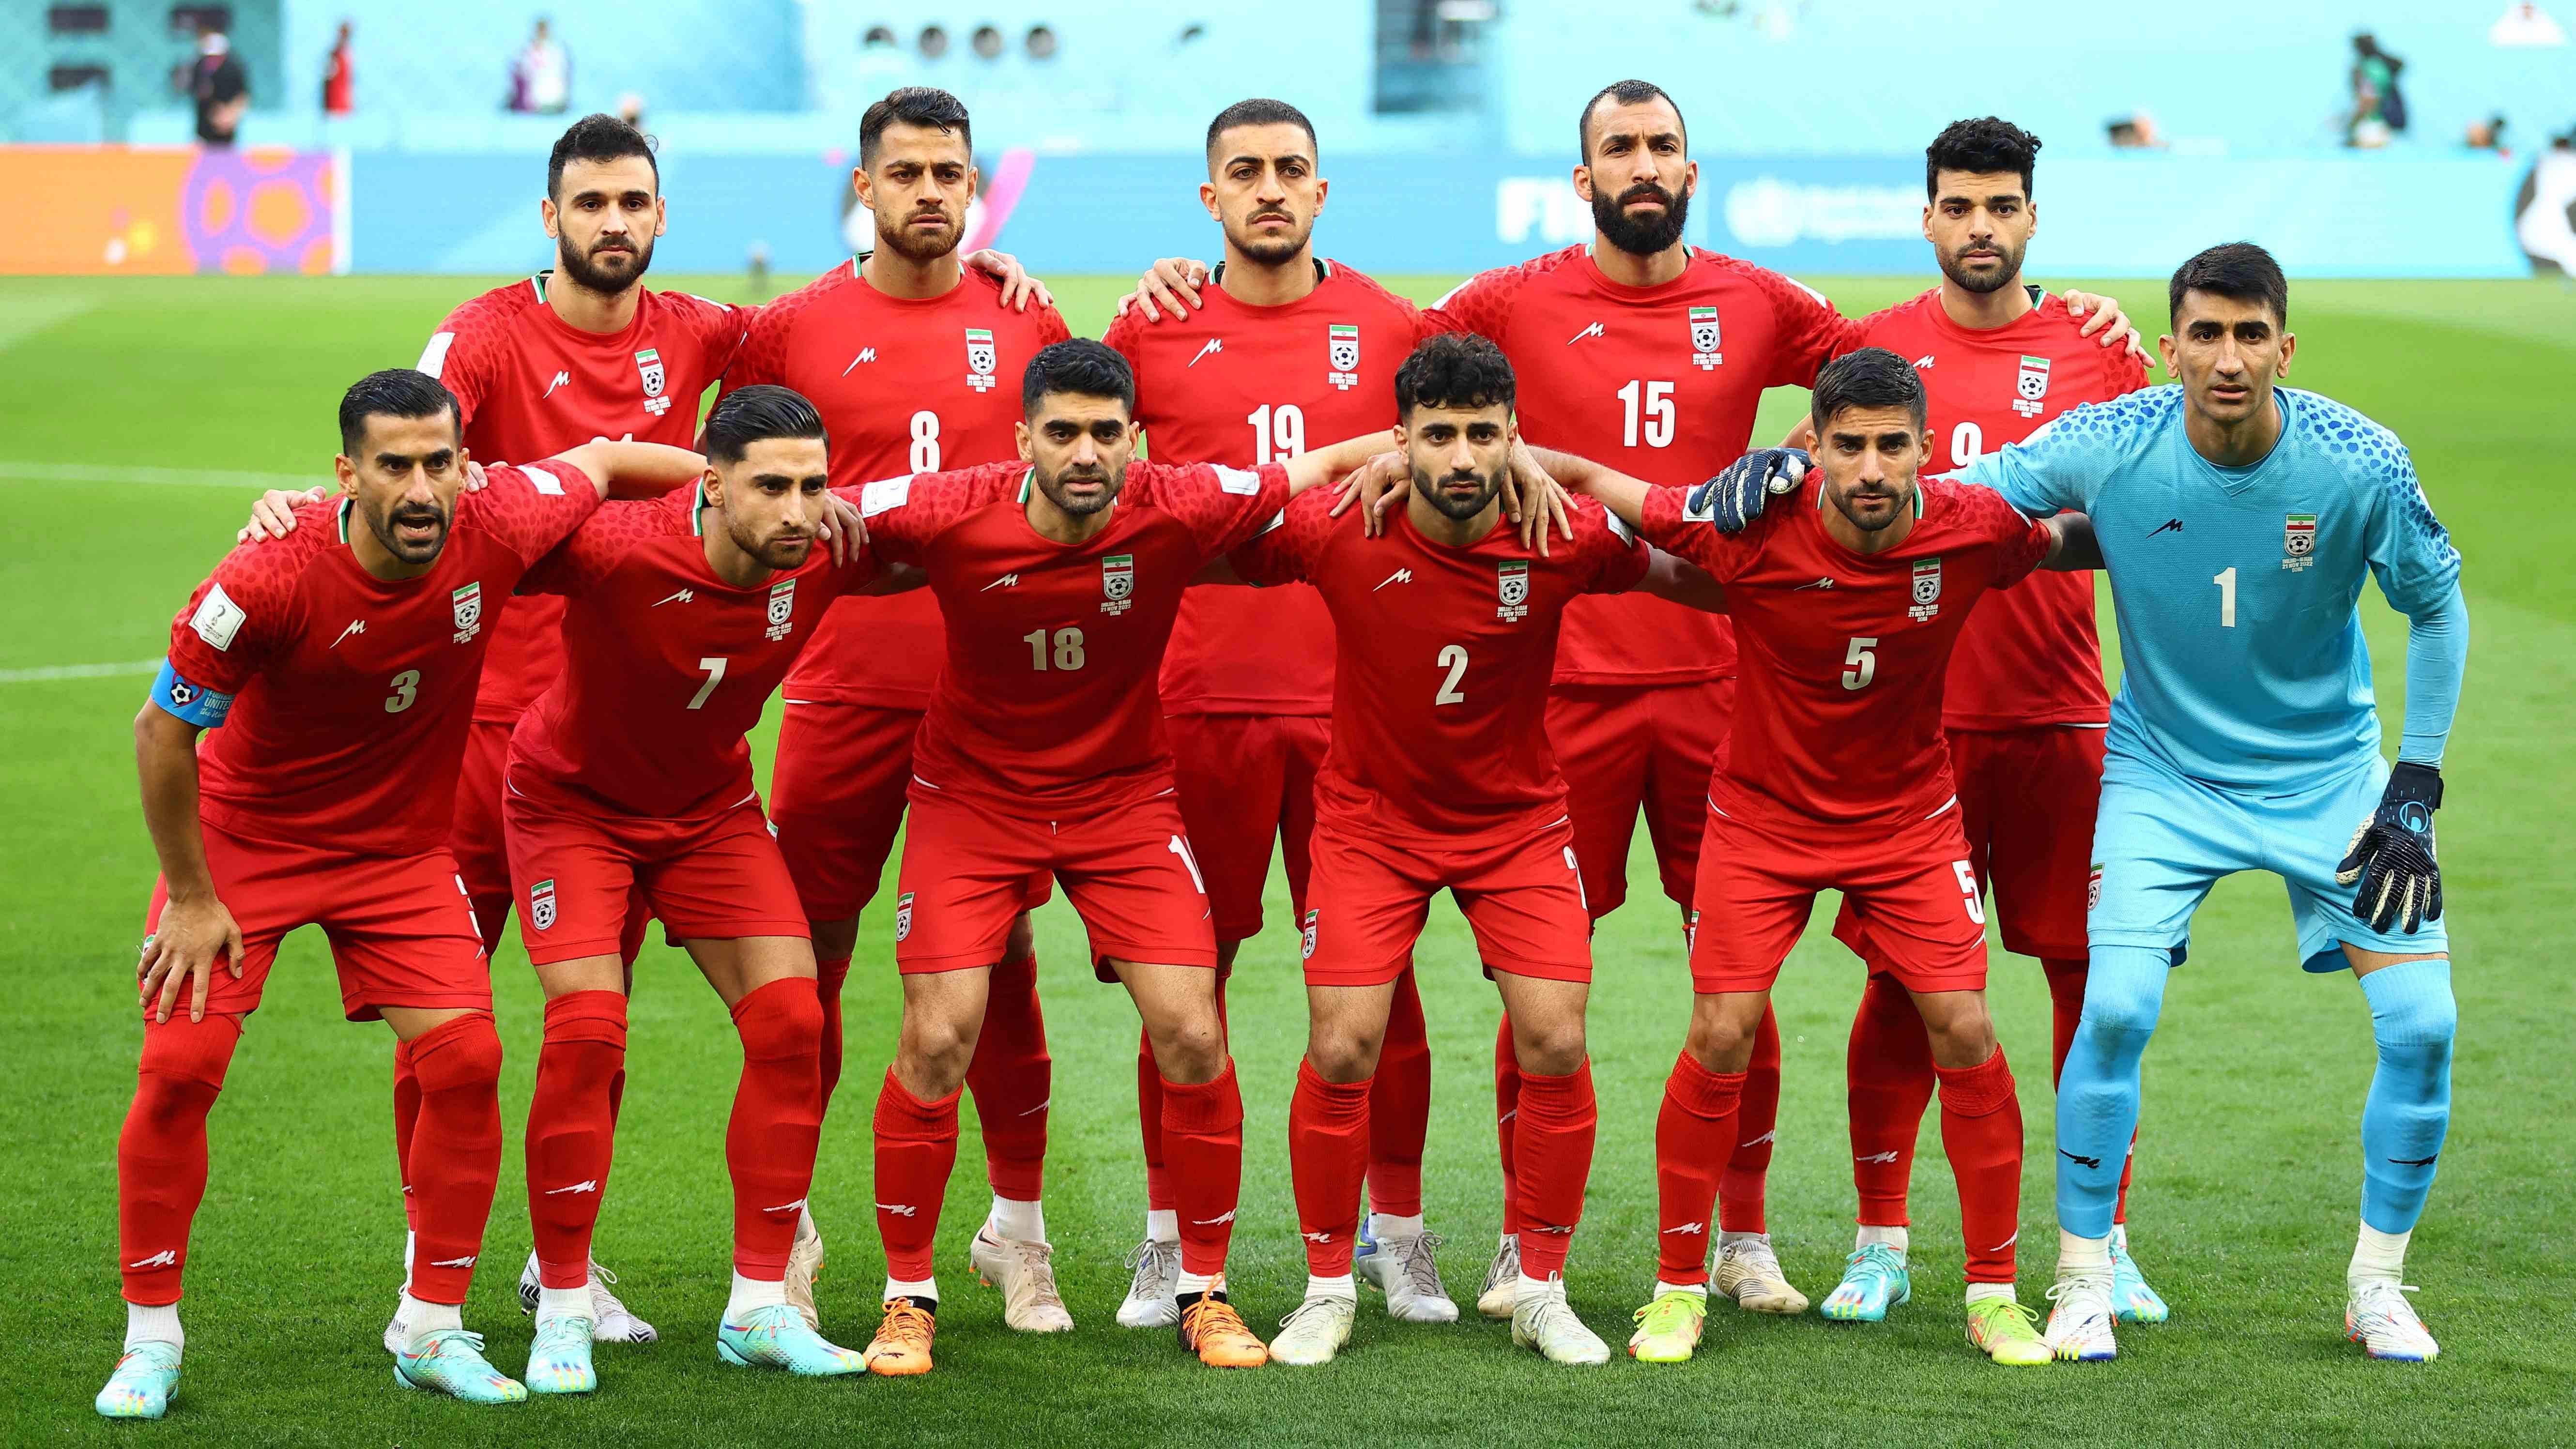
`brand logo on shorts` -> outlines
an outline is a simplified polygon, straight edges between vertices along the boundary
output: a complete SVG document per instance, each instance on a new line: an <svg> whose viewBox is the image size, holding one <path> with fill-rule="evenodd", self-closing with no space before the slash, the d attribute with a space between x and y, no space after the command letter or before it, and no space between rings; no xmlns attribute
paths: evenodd
<svg viewBox="0 0 2576 1449"><path fill-rule="evenodd" d="M895 920L895 936L898 944L907 938L912 925L915 893L906 892L898 896Z"/></svg>
<svg viewBox="0 0 2576 1449"><path fill-rule="evenodd" d="M666 380L665 369L656 349L648 349L637 351L635 359L646 400L644 406L647 412L657 418L669 410L672 400L664 395Z"/></svg>
<svg viewBox="0 0 2576 1449"><path fill-rule="evenodd" d="M1689 330L1694 366L1707 371L1722 363L1720 318L1716 307L1691 307L1689 311Z"/></svg>
<svg viewBox="0 0 2576 1449"><path fill-rule="evenodd" d="M1104 557L1102 561L1102 582L1105 601L1100 611L1113 616L1123 614L1131 607L1134 578L1132 553Z"/></svg>
<svg viewBox="0 0 2576 1449"><path fill-rule="evenodd" d="M460 644L471 642L479 632L482 600L479 581L475 581L455 590L451 596L454 630L453 642Z"/></svg>
<svg viewBox="0 0 2576 1449"><path fill-rule="evenodd" d="M1527 560L1510 560L1498 564L1498 602L1497 617L1505 621L1516 621L1526 616L1529 581L1529 564Z"/></svg>
<svg viewBox="0 0 2576 1449"><path fill-rule="evenodd" d="M2041 410L2049 379L2050 361L2044 358L2025 355L2020 358L2020 368L2016 381L2016 396L2011 405L2015 412L2026 418L2035 417Z"/></svg>
<svg viewBox="0 0 2576 1449"><path fill-rule="evenodd" d="M557 917L556 882L550 878L531 885L529 896L529 913L531 924L539 931L550 929Z"/></svg>
<svg viewBox="0 0 2576 1449"><path fill-rule="evenodd" d="M1311 959L1316 949L1320 909L1309 909L1302 918L1301 959Z"/></svg>
<svg viewBox="0 0 2576 1449"><path fill-rule="evenodd" d="M1357 385L1356 369L1360 358L1360 341L1357 326L1335 324L1328 328L1328 383L1336 389L1347 390Z"/></svg>
<svg viewBox="0 0 2576 1449"><path fill-rule="evenodd" d="M2100 863L2095 863L2090 866L2087 889L2087 911L2098 909L2101 898L2104 873L2104 866Z"/></svg>
<svg viewBox="0 0 2576 1449"><path fill-rule="evenodd" d="M2290 514L2285 516L2284 557L2281 568L2290 571L2304 571L2314 564L2313 552L2315 544L2317 516L2313 514Z"/></svg>
<svg viewBox="0 0 2576 1449"><path fill-rule="evenodd" d="M969 328L965 330L967 357L970 369L966 384L980 392L987 391L996 384L997 352L992 333L986 329Z"/></svg>
<svg viewBox="0 0 2576 1449"><path fill-rule="evenodd" d="M1941 559L1936 557L1915 561L1912 574L1912 604L1908 611L1909 618L1918 622L1926 621L1937 615L1942 586Z"/></svg>
<svg viewBox="0 0 2576 1449"><path fill-rule="evenodd" d="M792 577L774 584L767 601L767 622L766 637L772 641L781 640L791 631L793 623L794 595L796 580Z"/></svg>

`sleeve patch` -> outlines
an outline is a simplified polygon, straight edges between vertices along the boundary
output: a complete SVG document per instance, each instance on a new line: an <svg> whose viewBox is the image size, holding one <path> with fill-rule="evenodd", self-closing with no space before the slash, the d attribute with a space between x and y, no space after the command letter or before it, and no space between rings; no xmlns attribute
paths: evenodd
<svg viewBox="0 0 2576 1449"><path fill-rule="evenodd" d="M210 646L220 651L229 650L247 616L245 611L229 597L218 582L211 586L190 619L190 627Z"/></svg>
<svg viewBox="0 0 2576 1449"><path fill-rule="evenodd" d="M1635 530L1619 515L1605 509L1602 514L1611 533L1624 545L1634 544L1637 537Z"/></svg>
<svg viewBox="0 0 2576 1449"><path fill-rule="evenodd" d="M914 474L872 481L862 485L860 507L863 518L874 516L904 505L907 501Z"/></svg>
<svg viewBox="0 0 2576 1449"><path fill-rule="evenodd" d="M219 728L226 720L235 697L191 682L179 675L173 665L164 659L149 695L155 704L175 717L204 728Z"/></svg>
<svg viewBox="0 0 2576 1449"><path fill-rule="evenodd" d="M521 472L540 495L561 497L565 494L561 479L551 469L531 467Z"/></svg>
<svg viewBox="0 0 2576 1449"><path fill-rule="evenodd" d="M445 361L456 335L451 331L439 331L429 340L416 366L416 370L435 378L441 378Z"/></svg>
<svg viewBox="0 0 2576 1449"><path fill-rule="evenodd" d="M1261 488L1261 478L1257 472L1237 469L1221 465L1213 465L1213 470L1223 491L1229 494L1249 497L1258 495Z"/></svg>

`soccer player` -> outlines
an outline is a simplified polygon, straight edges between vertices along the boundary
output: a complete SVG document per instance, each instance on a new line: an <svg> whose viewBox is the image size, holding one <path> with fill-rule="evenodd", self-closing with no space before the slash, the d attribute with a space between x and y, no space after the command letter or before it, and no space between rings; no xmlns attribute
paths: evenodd
<svg viewBox="0 0 2576 1449"><path fill-rule="evenodd" d="M863 491L871 548L882 560L925 568L947 624L945 662L917 742L894 928L905 999L899 1046L876 1105L874 1193L888 1264L883 1322L866 1355L873 1372L927 1373L938 1301L931 1252L957 1139L957 1097L984 1020L990 974L1035 873L1053 873L1085 921L1096 972L1126 985L1150 1039L1161 1080L1163 1137L1180 1221L1179 1342L1211 1366L1258 1366L1267 1353L1226 1299L1223 1274L1241 1168L1241 1101L1214 998L1215 949L1201 877L1178 813L1155 683L1183 587L1202 566L1269 523L1290 495L1359 465L1385 442L1376 434L1250 470L1133 462L1133 374L1115 351L1083 339L1043 348L1023 369L1019 462L877 480Z"/></svg>
<svg viewBox="0 0 2576 1449"><path fill-rule="evenodd" d="M607 481L666 490L698 472L696 454L644 444L592 443L523 469L495 466L484 491L461 497L466 463L452 396L434 380L401 368L361 378L340 402L339 499L305 504L301 527L285 541L236 547L173 620L171 650L135 727L144 813L160 863L139 970L145 1024L138 1087L119 1140L119 1238L128 1316L126 1351L95 1404L108 1417L161 1417L178 1379L183 1338L177 1309L191 1223L207 1182L207 1118L284 935L309 923L329 933L347 1018L386 1021L413 1061L422 1094L408 1177L418 1203L419 1262L400 1306L406 1336L393 1348L398 1382L482 1403L521 1399L526 1390L491 1367L459 1319L499 1171L499 1038L492 1023L488 964L446 841L471 704L494 622L525 570L596 509Z"/></svg>
<svg viewBox="0 0 2576 1449"><path fill-rule="evenodd" d="M660 499L608 505L530 572L521 588L567 598L564 669L515 732L507 775L507 832L524 941L548 1000L526 1143L528 1199L542 1278L526 1382L533 1393L585 1393L595 1388L589 1244L609 1172L625 1071L628 983L618 943L634 892L686 948L732 1015L745 1058L724 1147L734 1187L734 1276L716 1342L722 1361L822 1375L865 1372L860 1355L822 1340L788 1301L784 1277L819 1143L821 1009L804 917L759 803L744 736L834 600L874 579L873 557L855 548L846 563L814 545L831 497L823 421L806 400L783 388L758 386L727 392L704 425L709 470L697 484Z"/></svg>
<svg viewBox="0 0 2576 1449"><path fill-rule="evenodd" d="M1137 378L1137 416L1157 457L1286 459L1307 444L1391 427L1394 372L1428 327L1419 308L1342 264L1317 257L1312 233L1328 194L1311 121L1293 105L1254 98L1227 107L1209 125L1201 200L1223 231L1223 259L1201 294L1204 306L1158 326L1130 308L1102 338L1129 360ZM1200 588L1185 594L1160 681L1181 813L1207 887L1217 945L1220 997L1242 941L1260 932L1274 837L1280 845L1295 920L1306 912L1314 777L1325 756L1333 694L1333 626L1321 595L1300 583L1255 595L1240 589ZM1401 972L1369 1105L1371 1229L1359 1244L1358 1274L1384 1291L1390 1316L1412 1322L1454 1322L1458 1310L1437 1275L1437 1237L1423 1226L1422 1161L1429 1116L1431 1056L1410 965ZM1147 1228L1118 1321L1132 1327L1167 1326L1177 1318L1178 1226L1160 1138L1159 1078L1148 1043L1140 1042L1136 1081L1146 1160Z"/></svg>
<svg viewBox="0 0 2576 1449"><path fill-rule="evenodd" d="M2023 444L1980 459L1965 472L2025 510L2079 509L2095 519L2117 607L2125 674L2113 706L2093 858L2089 972L2083 1015L2062 1074L2056 1132L2060 1257L2047 1338L2064 1359L2113 1358L2112 1219L2124 1148L2136 1126L2140 1057L2158 1018L2168 971L2185 959L2190 918L2218 876L2265 870L2285 879L2306 970L2352 970L2371 1008L2378 1062L2362 1113L2363 1182L2358 1242L2349 1266L2345 1331L2374 1358L2430 1360L2439 1348L2400 1288L2406 1245L2428 1195L2448 1124L2454 1003L2431 816L2443 799L2440 766L2465 667L2468 625L2456 550L2429 506L2404 447L2389 431L2322 395L2279 386L2296 352L2282 270L2262 248L2234 242L2195 255L2169 281L2172 332L2159 345L2179 383L2070 413ZM2382 759L2369 658L2355 608L2365 572L2409 622L2405 724L2394 769Z"/></svg>
<svg viewBox="0 0 2576 1449"><path fill-rule="evenodd" d="M1967 1338L1999 1364L2046 1364L2051 1356L2013 1290L2023 1128L2012 1077L1986 1009L1984 918L1940 726L1944 675L1962 625L1985 591L2011 585L2036 566L2083 567L2092 556L2081 516L2031 522L1990 492L1947 480L1918 480L1928 414L1915 368L1892 352L1869 347L1831 362L1816 376L1811 416L1820 441L1813 474L1739 535L1712 526L1726 478L1686 494L1543 451L1542 465L1720 581L1743 646L1741 711L1712 777L1709 818L1695 887L1702 925L1690 958L1696 996L1687 1040L1669 1079L1656 1133L1662 1251L1656 1288L1629 1348L1643 1362L1687 1361L1702 1334L1707 1286L1702 1234L1738 1135L1743 1096L1770 990L1821 889L1841 889L1854 912L1842 935L1906 987L1930 1034L1946 1150L1958 1184L1966 1245Z"/></svg>
<svg viewBox="0 0 2576 1449"><path fill-rule="evenodd" d="M1432 895L1449 888L1473 927L1484 969L1510 1010L1521 1083L1514 1116L1524 1237L1512 1339L1557 1363L1604 1364L1609 1349L1568 1307L1562 1269L1589 1175L1597 1112L1583 1033L1591 934L1563 783L1545 731L1544 700L1561 618L1573 598L1646 584L1671 595L1698 573L1650 551L1593 504L1574 510L1572 550L1533 560L1498 501L1516 447L1514 374L1498 348L1481 336L1445 334L1422 343L1396 373L1397 436L1411 478L1403 513L1376 539L1357 520L1337 521L1332 498L1307 497L1231 562L1252 583L1315 585L1339 625L1331 748L1316 782L1311 907L1301 915L1311 1034L1290 1113L1291 1161L1309 1272L1306 1296L1271 1347L1281 1364L1321 1365L1349 1340L1355 1313L1353 1254L1361 1176L1369 1161L1379 1049Z"/></svg>
<svg viewBox="0 0 2576 1449"><path fill-rule="evenodd" d="M961 263L958 251L978 181L967 109L948 91L910 86L891 92L864 112L854 189L876 217L877 248L761 310L726 385L783 384L812 399L830 429L833 485L1011 460L1022 370L1039 349L1070 334L1047 302L1024 309L998 280ZM774 774L772 819L813 935L824 1012L822 1098L828 1107L842 1063L841 998L862 910L876 892L904 811L915 741L943 656L940 604L927 590L896 597L852 600L831 610L786 686ZM993 967L989 1019L967 1079L982 1121L994 1204L970 1251L977 1276L1002 1288L1007 1324L1023 1331L1068 1331L1074 1326L1057 1290L1040 1200L1052 1075L1037 992L1037 967L1024 908ZM815 1323L811 1283L824 1255L810 1212L801 1218L790 1295ZM1025 908L1046 898L1042 876L1032 881Z"/></svg>
<svg viewBox="0 0 2576 1449"><path fill-rule="evenodd" d="M2084 899L2108 712L2090 572L2042 571L1984 598L1966 618L1944 688L1944 724L1972 866L1992 898L2006 949L2041 958L2053 1004L2052 1075L2061 1068L2084 1002ZM1927 149L1924 229L1943 277L1939 287L1863 320L1862 338L1912 360L1928 395L1927 460L1935 470L1965 466L2084 403L2107 401L2145 386L2144 363L2131 351L2090 346L2064 299L2023 285L2021 264L2038 222L2031 186L2038 138L1990 116L1948 125ZM1910 1295L1907 1195L1914 1149L1936 1079L1927 1036L1907 990L1875 957L1848 1046L1849 1116L1860 1225L1844 1276L1820 1308L1828 1319L1875 1321ZM2114 1301L2124 1321L2162 1321L2168 1310L2128 1258L2124 1227L2114 1225Z"/></svg>

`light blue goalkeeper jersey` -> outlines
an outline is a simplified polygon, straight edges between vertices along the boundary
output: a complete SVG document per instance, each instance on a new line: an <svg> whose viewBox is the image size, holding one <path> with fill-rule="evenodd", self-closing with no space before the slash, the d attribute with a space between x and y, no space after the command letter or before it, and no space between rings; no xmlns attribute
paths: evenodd
<svg viewBox="0 0 2576 1449"><path fill-rule="evenodd" d="M1997 489L2025 513L2082 512L2091 517L2111 577L2125 672L2112 709L2108 746L2223 788L2289 793L2346 769L2380 746L2371 666L2356 607L2366 568L2396 609L2418 619L2436 615L2455 594L2460 556L2424 497L2406 450L2393 434L2352 409L2310 391L2275 389L2286 427L2270 455L2248 468L2212 465L2187 440L2183 387L2170 384L2068 411L2024 442L1978 459L1961 476ZM2418 700L2434 761L2449 726L2452 700ZM2416 744L2418 720L2408 719L2408 745Z"/></svg>

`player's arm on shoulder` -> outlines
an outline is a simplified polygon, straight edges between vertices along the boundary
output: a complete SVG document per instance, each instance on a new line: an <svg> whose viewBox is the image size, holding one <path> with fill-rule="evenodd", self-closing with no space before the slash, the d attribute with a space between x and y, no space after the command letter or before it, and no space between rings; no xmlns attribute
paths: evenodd
<svg viewBox="0 0 2576 1449"><path fill-rule="evenodd" d="M1211 568L1221 566L1226 577L1197 576L1193 583L1241 583L1259 587L1311 580L1309 571L1316 548L1331 523L1332 511L1318 495L1293 502L1255 535L1212 562Z"/></svg>
<svg viewBox="0 0 2576 1449"><path fill-rule="evenodd" d="M945 520L956 515L958 497L966 485L958 472L934 474L905 474L829 490L840 502L854 505L863 522L863 545L881 568L899 575L906 567L917 571L922 566L924 551ZM901 592L900 579L880 575L883 590L872 586L869 592Z"/></svg>
<svg viewBox="0 0 2576 1449"><path fill-rule="evenodd" d="M1154 263L1140 278L1135 289L1118 299L1113 316L1124 318L1131 310L1141 311L1147 323L1184 316L1203 305L1202 291L1213 275L1207 263L1191 258L1163 258Z"/></svg>
<svg viewBox="0 0 2576 1449"><path fill-rule="evenodd" d="M1470 277L1421 311L1417 323L1417 337L1425 338L1445 332L1475 332L1501 345L1515 295L1530 274L1525 266L1513 265L1489 269Z"/></svg>
<svg viewBox="0 0 2576 1449"><path fill-rule="evenodd" d="M2038 521L2033 525L2047 536L2037 567L2051 571L2082 571L2106 567L2091 520L2084 513L2060 513Z"/></svg>
<svg viewBox="0 0 2576 1449"><path fill-rule="evenodd" d="M651 499L702 477L707 465L704 455L683 448L660 444L598 439L554 455L548 462L566 465L584 475L600 498Z"/></svg>
<svg viewBox="0 0 2576 1449"><path fill-rule="evenodd" d="M1633 586L1633 591L1649 594L1683 606L1709 613L1722 614L1728 612L1725 587L1707 571L1662 549L1653 549L1646 571Z"/></svg>
<svg viewBox="0 0 2576 1449"><path fill-rule="evenodd" d="M1866 346L1866 324L1843 316L1824 295L1781 273L1758 269L1753 273L1771 303L1779 345L1772 350L1774 368L1766 384L1811 387L1820 368L1833 358Z"/></svg>
<svg viewBox="0 0 2576 1449"><path fill-rule="evenodd" d="M2063 511L2088 511L2119 453L2115 421L2097 405L2087 404L2049 421L2025 439L1984 454L1953 475L1957 480L1993 490L2025 515L2044 516Z"/></svg>

